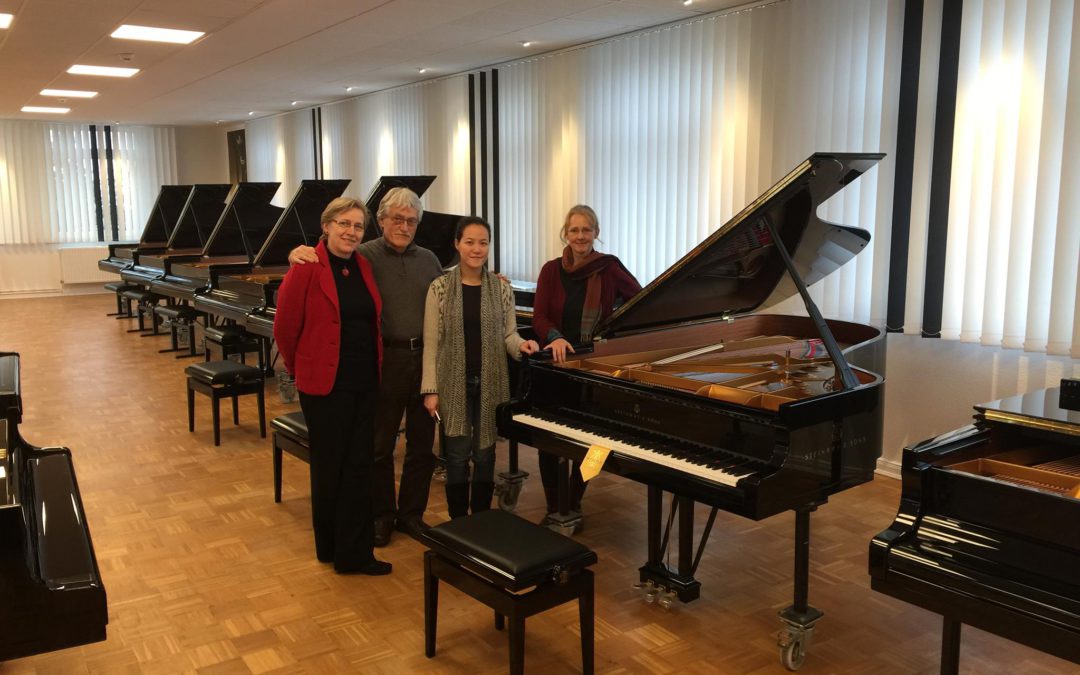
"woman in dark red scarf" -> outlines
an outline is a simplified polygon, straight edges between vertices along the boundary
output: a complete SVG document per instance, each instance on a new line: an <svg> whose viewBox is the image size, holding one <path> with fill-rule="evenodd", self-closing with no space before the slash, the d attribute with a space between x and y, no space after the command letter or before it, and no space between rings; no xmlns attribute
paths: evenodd
<svg viewBox="0 0 1080 675"><path fill-rule="evenodd" d="M564 362L567 352L574 353L573 345L587 342L596 326L613 311L615 307L638 293L641 287L633 276L614 255L598 253L593 245L599 234L599 223L594 210L587 205L576 205L569 210L559 235L566 244L561 257L549 261L543 266L538 279L534 306L533 327L541 343L551 351L556 362ZM556 456L540 451L539 464L547 502L548 518L557 510L558 461ZM579 513L585 485L576 466L571 475L571 509Z"/></svg>

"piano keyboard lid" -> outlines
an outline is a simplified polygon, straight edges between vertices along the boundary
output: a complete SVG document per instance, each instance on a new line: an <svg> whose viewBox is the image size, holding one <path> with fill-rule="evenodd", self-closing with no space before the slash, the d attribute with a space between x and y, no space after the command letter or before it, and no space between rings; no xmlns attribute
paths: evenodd
<svg viewBox="0 0 1080 675"><path fill-rule="evenodd" d="M259 267L288 264L288 253L298 245L315 246L321 235L321 214L330 201L341 196L351 181L350 179L304 179L289 204L278 216L267 236L260 243L252 261L253 265Z"/></svg>
<svg viewBox="0 0 1080 675"><path fill-rule="evenodd" d="M822 203L862 175L885 156L881 153L815 153L745 208L609 316L594 332L594 340L679 325L729 319L774 305L799 292L794 276L808 287L842 266L867 246L871 235L863 229L826 223L817 217L817 209ZM776 247L775 237L781 240L787 256Z"/></svg>

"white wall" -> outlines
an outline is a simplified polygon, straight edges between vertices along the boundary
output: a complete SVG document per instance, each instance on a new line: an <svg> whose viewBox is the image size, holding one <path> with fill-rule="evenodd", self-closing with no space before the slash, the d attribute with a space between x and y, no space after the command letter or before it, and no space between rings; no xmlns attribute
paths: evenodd
<svg viewBox="0 0 1080 675"><path fill-rule="evenodd" d="M226 129L219 126L188 126L175 128L178 176L180 184L207 183L229 183Z"/></svg>
<svg viewBox="0 0 1080 675"><path fill-rule="evenodd" d="M971 423L974 405L1058 385L1062 377L1080 378L1080 360L951 340L927 339L912 335L890 334L888 338L885 395L885 419L883 455L879 470L898 476L902 451L904 447Z"/></svg>

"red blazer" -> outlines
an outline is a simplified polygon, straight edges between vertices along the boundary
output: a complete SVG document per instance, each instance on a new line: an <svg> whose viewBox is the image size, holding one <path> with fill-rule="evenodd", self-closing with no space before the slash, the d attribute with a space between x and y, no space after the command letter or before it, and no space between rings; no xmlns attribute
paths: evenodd
<svg viewBox="0 0 1080 675"><path fill-rule="evenodd" d="M323 395L330 393L336 378L340 351L339 344L341 335L339 298L325 243L321 240L316 249L320 262L293 266L286 275L278 292L273 333L288 372L295 377L297 388L306 394ZM357 253L353 253L364 281L374 301L376 312L376 339L378 363L380 375L382 362L381 315L382 303L369 262Z"/></svg>

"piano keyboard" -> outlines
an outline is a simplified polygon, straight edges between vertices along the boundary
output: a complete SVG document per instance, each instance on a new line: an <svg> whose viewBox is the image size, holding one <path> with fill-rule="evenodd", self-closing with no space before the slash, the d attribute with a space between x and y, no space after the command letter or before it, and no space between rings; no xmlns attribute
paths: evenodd
<svg viewBox="0 0 1080 675"><path fill-rule="evenodd" d="M649 462L724 485L735 486L742 478L755 474L762 464L733 455L727 455L724 459L696 457L692 454L652 449L630 441L591 432L582 428L561 423L526 413L513 415L513 421L526 426L550 432L582 444L603 446L618 454Z"/></svg>

